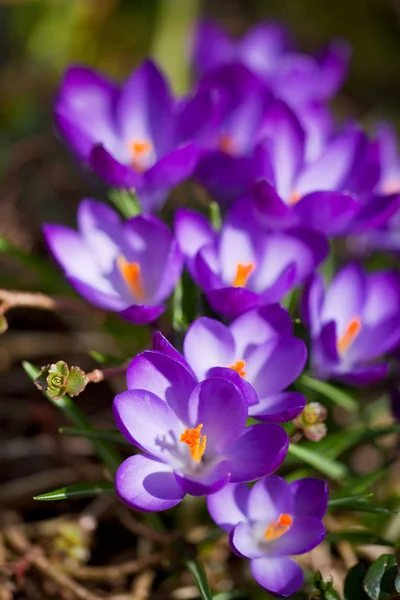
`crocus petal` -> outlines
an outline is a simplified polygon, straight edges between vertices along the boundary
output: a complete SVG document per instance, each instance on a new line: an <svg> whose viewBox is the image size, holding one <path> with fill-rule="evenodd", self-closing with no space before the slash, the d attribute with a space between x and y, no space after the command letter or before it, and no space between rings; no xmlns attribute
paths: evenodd
<svg viewBox="0 0 400 600"><path fill-rule="evenodd" d="M153 143L157 155L162 156L169 151L172 139L173 127L172 113L173 109L173 101L166 80L155 64L148 59L136 70L132 74L123 86L116 108L116 119L117 125L127 143L132 140L149 141Z"/></svg>
<svg viewBox="0 0 400 600"><path fill-rule="evenodd" d="M120 311L120 316L124 319L132 323L139 325L145 325L153 322L161 316L165 310L166 307L163 305L155 306L137 305L133 305Z"/></svg>
<svg viewBox="0 0 400 600"><path fill-rule="evenodd" d="M305 135L300 123L293 111L283 102L278 100L271 107L262 126L262 135L271 139L271 145L272 163L274 167L276 188L280 196L287 199L293 190L293 186L303 164L305 147Z"/></svg>
<svg viewBox="0 0 400 600"><path fill-rule="evenodd" d="M251 197L254 202L257 209L265 222L266 226L271 229L278 228L286 228L296 224L296 218L291 207L284 202L270 182L264 179L260 179L252 186L252 193Z"/></svg>
<svg viewBox="0 0 400 600"><path fill-rule="evenodd" d="M185 493L178 484L171 469L166 465L149 457L140 455L136 455L128 458L121 464L116 474L116 492L120 499L131 508L147 512L152 512L170 509L178 504L183 498Z"/></svg>
<svg viewBox="0 0 400 600"><path fill-rule="evenodd" d="M293 495L294 503L293 513L295 517L314 517L321 520L326 511L329 497L329 492L327 482L316 478L303 478L290 483L290 488Z"/></svg>
<svg viewBox="0 0 400 600"><path fill-rule="evenodd" d="M185 209L177 209L175 217L175 232L178 243L186 258L193 259L203 245L214 243L216 239L217 235L216 231L212 229L210 222L203 216L193 211Z"/></svg>
<svg viewBox="0 0 400 600"><path fill-rule="evenodd" d="M364 386L376 383L377 382L386 377L389 371L389 365L385 363L380 363L367 366L351 367L348 372L341 373L337 373L336 377L346 383L353 386Z"/></svg>
<svg viewBox="0 0 400 600"><path fill-rule="evenodd" d="M239 522L232 531L230 537L230 542L236 553L243 557L254 559L261 558L264 554L263 550L260 547L254 534L253 527L250 523Z"/></svg>
<svg viewBox="0 0 400 600"><path fill-rule="evenodd" d="M260 399L280 392L295 380L303 370L307 357L307 350L304 342L292 336L283 336L271 340L265 344L261 345L253 351L247 365L247 375L249 380L257 392Z"/></svg>
<svg viewBox="0 0 400 600"><path fill-rule="evenodd" d="M318 332L320 328L320 317L322 309L324 297L324 285L322 276L316 273L309 279L304 288L301 307L301 314L305 323L310 329L312 335Z"/></svg>
<svg viewBox="0 0 400 600"><path fill-rule="evenodd" d="M177 146L178 145L189 140L196 140L201 147L207 147L215 134L215 127L218 126L219 116L219 95L217 90L211 89L200 89L194 93L191 97L183 99L178 106L178 113L176 117L175 137Z"/></svg>
<svg viewBox="0 0 400 600"><path fill-rule="evenodd" d="M204 379L208 370L213 367L222 366L227 367L235 361L235 345L233 337L229 329L219 321L205 317L201 317L192 324L186 334L183 346L184 354L186 360L190 364L199 380Z"/></svg>
<svg viewBox="0 0 400 600"><path fill-rule="evenodd" d="M265 557L251 560L251 569L253 576L257 583L263 587L268 591L282 597L289 597L301 587L304 579L303 572L300 566L289 558L283 557L276 558L270 557Z"/></svg>
<svg viewBox="0 0 400 600"><path fill-rule="evenodd" d="M207 377L217 377L222 378L231 382L239 389L242 394L244 398L246 403L249 407L258 403L258 397L256 392L252 385L237 373L234 369L225 367L214 367L209 369L207 373Z"/></svg>
<svg viewBox="0 0 400 600"><path fill-rule="evenodd" d="M167 443L172 443L179 439L182 429L182 424L177 416L166 402L152 393L144 390L132 389L119 394L114 398L113 411L115 422L122 433L131 443L158 458L163 462L168 462L168 452L165 447Z"/></svg>
<svg viewBox="0 0 400 600"><path fill-rule="evenodd" d="M237 317L244 312L259 305L260 302L258 294L244 288L234 287L209 290L206 295L208 301L213 309L217 312L231 318Z"/></svg>
<svg viewBox="0 0 400 600"><path fill-rule="evenodd" d="M247 511L250 488L243 482L238 484L228 484L218 492L207 497L207 507L211 517L218 526L229 532L237 523L247 520Z"/></svg>
<svg viewBox="0 0 400 600"><path fill-rule="evenodd" d="M164 257L164 272L160 277L155 291L152 300L155 303L163 301L172 294L182 274L184 258L182 253L176 241L172 241L168 252Z"/></svg>
<svg viewBox="0 0 400 600"><path fill-rule="evenodd" d="M360 209L360 204L358 200L350 195L338 192L322 191L306 194L294 207L294 212L300 221L311 228L329 235L339 235L348 232L354 218Z"/></svg>
<svg viewBox="0 0 400 600"><path fill-rule="evenodd" d="M234 45L232 41L223 30L218 27L213 23L208 21L202 21L197 25L193 45L193 59L196 71L200 76L218 65L230 62L234 55Z"/></svg>
<svg viewBox="0 0 400 600"><path fill-rule="evenodd" d="M235 340L236 352L237 356L241 358L246 358L249 351L253 348L277 336L277 334L286 335L291 335L293 327L291 318L289 314L284 308L277 304L272 304L267 306L250 310L241 315L230 324L229 328Z"/></svg>
<svg viewBox="0 0 400 600"><path fill-rule="evenodd" d="M149 170L144 173L144 188L140 196L141 202L147 211L155 211L160 209L167 197L169 191L174 187L192 175L197 165L199 154L199 150L195 142L189 142L176 148L156 162Z"/></svg>
<svg viewBox="0 0 400 600"><path fill-rule="evenodd" d="M249 415L261 421L280 423L287 422L293 419L301 413L305 407L306 401L305 397L301 394L296 392L283 392L278 394L260 399L258 403L249 407Z"/></svg>
<svg viewBox="0 0 400 600"><path fill-rule="evenodd" d="M84 133L81 128L79 122L75 122L69 119L57 111L54 111L53 117L56 129L61 138L66 141L73 150L80 160L85 161L88 159L94 143L91 133Z"/></svg>
<svg viewBox="0 0 400 600"><path fill-rule="evenodd" d="M152 392L157 396L167 402L183 422L188 422L187 410L188 400L197 383L194 377L191 373L181 362L159 352L151 351L146 351L133 359L128 368L127 373L127 383L128 389L137 389L148 390Z"/></svg>
<svg viewBox="0 0 400 600"><path fill-rule="evenodd" d="M66 275L67 279L77 292L88 301L102 309L111 311L122 312L127 309L128 303L119 295L114 292L110 287L110 282L103 278L99 279L91 284L87 283L76 277Z"/></svg>
<svg viewBox="0 0 400 600"><path fill-rule="evenodd" d="M249 498L248 509L248 515L250 520L255 521L268 522L274 520L282 513L292 514L293 510L293 499L289 485L282 477L272 475L259 481L252 487Z"/></svg>
<svg viewBox="0 0 400 600"><path fill-rule="evenodd" d="M368 196L368 203L361 206L352 225L352 232L355 233L367 231L373 236L378 232L370 231L387 224L390 226L392 217L397 215L400 204L400 195L396 193L387 195L374 194ZM390 233L385 231L384 235L388 238L388 243L387 248L390 249ZM387 247L383 244L383 248Z"/></svg>
<svg viewBox="0 0 400 600"><path fill-rule="evenodd" d="M207 469L202 470L197 473L189 474L187 472L183 474L175 471L175 477L181 488L188 494L195 496L202 496L212 494L222 489L229 482L230 474L230 461L226 460L221 460L220 462Z"/></svg>
<svg viewBox="0 0 400 600"><path fill-rule="evenodd" d="M194 378L196 377L190 366L185 359L175 348L163 335L160 331L153 332L152 341L152 350L160 352L181 363L186 369L190 371Z"/></svg>
<svg viewBox="0 0 400 600"><path fill-rule="evenodd" d="M225 451L226 457L232 461L232 467L231 482L253 481L270 474L277 469L282 462L286 455L288 446L288 437L285 431L279 425L264 423L247 427L237 441L229 448Z"/></svg>
<svg viewBox="0 0 400 600"><path fill-rule="evenodd" d="M101 144L96 144L93 147L89 156L89 164L95 173L108 185L112 187L140 190L143 185L143 177L132 168L123 164L114 158L108 150Z"/></svg>
<svg viewBox="0 0 400 600"><path fill-rule="evenodd" d="M68 227L54 224L47 224L43 226L43 233L47 244L56 260L64 270L66 274L77 278L81 278L88 282L96 282L100 275L98 266L93 255L78 232Z"/></svg>
<svg viewBox="0 0 400 600"><path fill-rule="evenodd" d="M311 550L317 546L324 538L326 533L325 528L320 519L313 517L297 517L288 531L278 539L273 542L273 548L274 554L282 556L291 555L302 554Z"/></svg>
<svg viewBox="0 0 400 600"><path fill-rule="evenodd" d="M326 293L323 310L321 318L324 323L333 320L337 323L337 335L340 337L346 330L351 320L357 317L362 317L363 309L365 298L365 276L360 268L355 264L349 264L342 269L335 277L332 281Z"/></svg>
<svg viewBox="0 0 400 600"><path fill-rule="evenodd" d="M398 273L392 272L376 272L369 275L366 281L366 299L363 311L363 322L368 326L373 326L390 318L398 314L400 307L400 279Z"/></svg>
<svg viewBox="0 0 400 600"><path fill-rule="evenodd" d="M239 389L229 381L220 378L212 377L201 382L194 389L190 397L188 406L189 422L195 428L199 423L203 424L202 434L207 435L207 443L206 456L225 452L239 437L245 426L247 415L247 405Z"/></svg>
<svg viewBox="0 0 400 600"><path fill-rule="evenodd" d="M118 214L105 204L91 199L83 199L78 208L77 219L80 232L87 245L95 257L103 272L107 273L111 271L118 256L124 253L123 247L122 230L122 223Z"/></svg>
<svg viewBox="0 0 400 600"><path fill-rule="evenodd" d="M281 54L289 46L289 36L287 30L278 24L269 22L263 22L251 28L238 43L237 48L237 55L245 64L261 76L267 78L276 66Z"/></svg>

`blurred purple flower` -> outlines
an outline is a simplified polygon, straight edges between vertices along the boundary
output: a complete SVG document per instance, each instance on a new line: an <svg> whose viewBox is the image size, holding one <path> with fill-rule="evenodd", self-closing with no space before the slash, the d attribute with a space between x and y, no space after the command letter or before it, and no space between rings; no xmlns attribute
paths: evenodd
<svg viewBox="0 0 400 600"><path fill-rule="evenodd" d="M285 457L288 445L288 436L278 424L262 423L246 427L248 413L246 401L238 387L231 382L218 377L213 377L198 383L192 373L179 361L160 352L146 351L132 361L127 374L128 391L118 394L114 401L114 415L118 428L128 440L143 450L144 454L131 456L122 463L116 475L116 491L120 498L131 507L145 511L156 511L168 509L179 503L186 494L201 496L216 492L230 482L252 481L271 473L279 466Z"/></svg>
<svg viewBox="0 0 400 600"><path fill-rule="evenodd" d="M317 479L307 478L288 483L280 477L273 475L257 482L251 489L244 484L230 484L220 491L208 497L207 502L209 512L213 520L230 534L230 544L234 552L240 556L251 559L251 571L256 581L269 592L280 597L289 597L302 586L303 574L300 566L287 555L303 554L315 548L325 537L325 529L321 521L327 509L328 497L328 487L326 482Z"/></svg>
<svg viewBox="0 0 400 600"><path fill-rule="evenodd" d="M77 291L90 302L103 309L117 312L126 319L137 324L145 324L155 320L164 312L165 307L162 303L171 293L180 277L183 265L182 255L171 232L163 222L151 215L141 215L123 222L117 213L102 203L85 198L80 204L77 216L79 232L58 224L48 224L44 226L44 234L48 245L55 258L63 269L68 280Z"/></svg>
<svg viewBox="0 0 400 600"><path fill-rule="evenodd" d="M370 141L356 125L350 124L342 132L319 144L317 156L308 161L306 155L306 135L297 117L291 109L281 101L276 101L268 110L263 125L263 130L265 153L264 172L254 184L252 194L257 213L268 228L277 229L303 225L330 235L340 235L371 230L386 222L399 206L399 198L396 194L384 195L375 191L380 175L380 152L377 142Z"/></svg>
<svg viewBox="0 0 400 600"><path fill-rule="evenodd" d="M382 356L396 347L400 341L400 275L394 272L380 271L368 274L355 264L349 264L338 273L325 292L321 275L315 274L305 289L303 300L303 318L310 330L312 343L310 354L312 369L321 378L335 377L353 385L365 385L377 381L386 376L388 369L387 362L382 360Z"/></svg>
<svg viewBox="0 0 400 600"><path fill-rule="evenodd" d="M178 104L172 97L163 75L151 61L147 61L133 73L120 89L104 76L89 68L76 66L68 69L60 88L54 110L55 121L58 131L81 160L86 163L110 186L137 190L144 211L153 211L161 207L170 189L191 175L197 165L198 150L193 138L200 132L210 115L212 100L209 94L204 93Z"/></svg>
<svg viewBox="0 0 400 600"><path fill-rule="evenodd" d="M336 93L347 75L350 50L349 46L341 40L334 40L318 58L294 52L292 42L286 29L280 25L270 22L259 23L248 31L241 39L235 40L212 22L202 21L198 25L193 42L193 63L198 74L203 75L222 65L237 63L245 65L269 84L277 96L296 106L303 106L311 102L328 100Z"/></svg>
<svg viewBox="0 0 400 600"><path fill-rule="evenodd" d="M297 229L284 232L265 233L243 202L234 206L225 220L220 232L216 232L205 218L199 214L183 209L177 211L175 222L175 229L178 242L186 259L188 269L193 279L205 293L210 304L215 311L230 317L235 317L251 308L273 303L279 301L292 289L311 275L317 265L326 257L328 250L326 238L319 233Z"/></svg>
<svg viewBox="0 0 400 600"><path fill-rule="evenodd" d="M257 309L253 309L241 315L228 326L216 320L205 317L198 318L190 327L183 342L183 356L179 355L159 331L153 335L153 348L178 359L191 369L198 381L210 376L217 376L230 380L241 389L249 406L249 415L263 421L282 422L291 420L303 411L305 404L305 397L296 392L284 391L299 375L303 370L307 356L305 343L293 336L291 319L287 311L277 305L271 305Z"/></svg>

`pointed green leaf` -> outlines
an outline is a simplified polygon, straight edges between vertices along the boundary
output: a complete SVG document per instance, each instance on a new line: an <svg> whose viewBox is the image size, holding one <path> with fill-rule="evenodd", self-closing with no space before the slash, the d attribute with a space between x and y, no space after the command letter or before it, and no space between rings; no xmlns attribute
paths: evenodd
<svg viewBox="0 0 400 600"><path fill-rule="evenodd" d="M372 600L382 600L382 593L388 593L384 597L389 599L389 595L394 591L394 587L397 569L396 559L394 555L384 554L375 561L370 566L364 579L364 589ZM388 573L390 582L387 578L384 582L386 572ZM391 570L390 574L387 572Z"/></svg>
<svg viewBox="0 0 400 600"><path fill-rule="evenodd" d="M328 508L340 508L348 510L371 513L388 514L400 514L396 511L394 511L381 506L374 505L371 501L373 495L371 492L366 494L360 494L349 496L341 496L331 497L328 503Z"/></svg>
<svg viewBox="0 0 400 600"><path fill-rule="evenodd" d="M116 207L122 215L124 217L127 219L134 217L138 215L142 212L140 205L138 196L134 190L118 189L114 189L109 192L109 197L111 201Z"/></svg>
<svg viewBox="0 0 400 600"><path fill-rule="evenodd" d="M392 545L390 542L375 534L368 531L362 530L352 530L348 531L332 532L326 535L326 541L333 543L344 540L354 544L371 544L388 546Z"/></svg>
<svg viewBox="0 0 400 600"><path fill-rule="evenodd" d="M343 408L352 414L356 414L359 410L359 406L356 400L351 396L342 390L326 382L316 379L303 373L296 382L296 386L298 383L301 387L305 387L314 391Z"/></svg>
<svg viewBox="0 0 400 600"><path fill-rule="evenodd" d="M288 454L308 464L317 470L323 473L332 479L337 480L342 480L347 474L347 468L344 464L326 457L318 452L299 444L289 444Z"/></svg>
<svg viewBox="0 0 400 600"><path fill-rule="evenodd" d="M222 225L222 221L220 208L218 203L214 201L212 201L209 205L209 210L210 220L213 227L216 231L220 231Z"/></svg>
<svg viewBox="0 0 400 600"><path fill-rule="evenodd" d="M62 427L58 430L61 434L80 437L83 437L94 440L101 440L119 444L131 445L122 435L118 430L114 429L107 430L91 429L80 428L66 427Z"/></svg>
<svg viewBox="0 0 400 600"><path fill-rule="evenodd" d="M75 498L91 497L105 495L112 495L115 493L114 488L114 484L111 482L102 482L98 483L85 483L72 485L61 488L51 492L45 493L33 498L39 501L54 501Z"/></svg>
<svg viewBox="0 0 400 600"><path fill-rule="evenodd" d="M213 600L209 585L203 565L197 561L189 560L186 564L192 575L199 591L200 595L203 600Z"/></svg>
<svg viewBox="0 0 400 600"><path fill-rule="evenodd" d="M63 412L66 416L76 427L90 430L93 429L90 422L86 416L70 397L65 395L55 400L51 395L46 392L42 392L51 403ZM122 462L122 457L108 442L99 440L93 440L92 442L96 453L107 466L114 473ZM23 361L22 365L29 378L34 382L40 370L27 361Z"/></svg>

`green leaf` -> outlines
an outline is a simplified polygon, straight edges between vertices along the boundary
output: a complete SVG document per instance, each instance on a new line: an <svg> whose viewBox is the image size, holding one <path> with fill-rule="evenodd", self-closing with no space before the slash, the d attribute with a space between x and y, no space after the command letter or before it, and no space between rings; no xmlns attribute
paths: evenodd
<svg viewBox="0 0 400 600"><path fill-rule="evenodd" d="M84 371L80 368L76 366L71 366L70 369L67 381L68 381L68 385L67 392L69 396L73 397L79 395L85 388L88 382L88 379Z"/></svg>
<svg viewBox="0 0 400 600"><path fill-rule="evenodd" d="M42 392L49 401L55 406L62 411L65 415L76 427L86 429L92 430L91 424L86 416L70 397L65 395L55 400L51 395L46 392ZM99 440L93 440L93 446L98 456L108 467L114 473L122 462L122 457L108 442ZM40 370L27 361L23 361L22 365L29 378L34 382Z"/></svg>
<svg viewBox="0 0 400 600"><path fill-rule="evenodd" d="M332 532L327 534L325 539L329 542L334 543L344 540L354 544L360 545L371 544L388 546L392 545L390 542L375 534L368 531L362 530L346 530L348 531Z"/></svg>
<svg viewBox="0 0 400 600"><path fill-rule="evenodd" d="M137 194L134 190L118 189L114 189L109 192L109 197L111 201L116 207L122 215L124 217L128 219L134 217L138 215L142 212Z"/></svg>
<svg viewBox="0 0 400 600"><path fill-rule="evenodd" d="M363 581L367 570L366 566L362 563L358 563L350 569L345 580L344 585L344 596L345 600L369 600L369 599L364 590L363 585Z"/></svg>
<svg viewBox="0 0 400 600"><path fill-rule="evenodd" d="M222 225L222 221L220 208L218 203L214 201L212 201L209 206L209 210L210 220L213 227L216 231L220 231Z"/></svg>
<svg viewBox="0 0 400 600"><path fill-rule="evenodd" d="M394 581L396 577L397 569L396 559L394 555L388 554L384 554L375 561L370 566L364 579L364 589L372 600L383 600L382 593L388 595L384 595L384 598L388 597L394 590ZM391 586L387 579L384 583L385 575L389 569L391 569ZM395 567L394 572L391 568Z"/></svg>
<svg viewBox="0 0 400 600"><path fill-rule="evenodd" d="M42 501L51 501L64 500L74 498L79 498L92 497L104 495L114 495L115 491L113 482L101 482L99 483L87 483L77 484L65 487L34 497L35 500Z"/></svg>
<svg viewBox="0 0 400 600"><path fill-rule="evenodd" d="M394 583L395 588L396 592L399 592L400 594L400 574L399 572L396 576Z"/></svg>
<svg viewBox="0 0 400 600"><path fill-rule="evenodd" d="M67 427L62 427L58 430L61 434L73 436L82 437L94 440L101 440L119 444L131 445L122 435L118 430L112 429L108 430L90 429Z"/></svg>
<svg viewBox="0 0 400 600"><path fill-rule="evenodd" d="M188 329L188 324L185 318L183 307L183 283L181 278L175 287L172 299L172 323L174 331L180 332L184 332Z"/></svg>
<svg viewBox="0 0 400 600"><path fill-rule="evenodd" d="M388 469L393 463L395 459L391 459L378 470L372 473L370 473L364 476L352 477L347 478L344 485L341 490L341 495L349 495L362 493L371 488L371 486L384 476L386 475Z"/></svg>
<svg viewBox="0 0 400 600"><path fill-rule="evenodd" d="M331 497L328 503L328 508L340 508L362 512L386 514L400 514L396 511L393 511L384 507L374 505L369 501L373 495L371 492L366 494L358 494L350 496L342 496L338 495L335 497Z"/></svg>
<svg viewBox="0 0 400 600"><path fill-rule="evenodd" d="M191 560L185 562L194 579L196 585L199 591L200 595L203 600L213 600L213 599L204 568L202 564L197 561Z"/></svg>
<svg viewBox="0 0 400 600"><path fill-rule="evenodd" d="M323 473L332 479L337 480L342 480L347 474L347 467L342 463L333 460L314 450L299 444L289 444L288 454L308 464L317 470Z"/></svg>
<svg viewBox="0 0 400 600"><path fill-rule="evenodd" d="M308 375L302 374L295 383L303 387L310 389L325 397L326 399L330 400L344 409L353 414L357 413L359 409L359 405L355 399L342 390L326 382L315 379Z"/></svg>

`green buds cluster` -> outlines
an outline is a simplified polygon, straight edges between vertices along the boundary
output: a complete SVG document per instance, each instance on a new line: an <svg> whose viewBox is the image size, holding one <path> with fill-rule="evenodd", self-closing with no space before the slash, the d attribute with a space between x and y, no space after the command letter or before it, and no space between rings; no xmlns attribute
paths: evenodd
<svg viewBox="0 0 400 600"><path fill-rule="evenodd" d="M83 370L75 366L69 367L65 361L59 361L53 364L42 367L35 381L36 387L49 395L56 400L67 394L71 397L76 396L84 390L88 382L88 378Z"/></svg>

